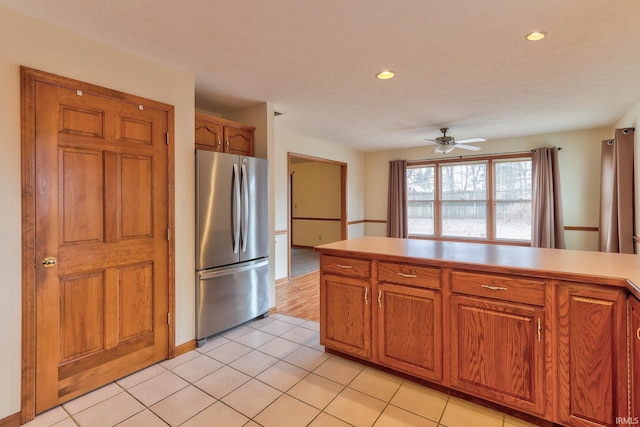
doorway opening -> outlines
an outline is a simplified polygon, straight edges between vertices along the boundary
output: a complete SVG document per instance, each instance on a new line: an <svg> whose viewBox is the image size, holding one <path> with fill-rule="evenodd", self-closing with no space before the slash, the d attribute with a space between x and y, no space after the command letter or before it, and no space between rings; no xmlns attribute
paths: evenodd
<svg viewBox="0 0 640 427"><path fill-rule="evenodd" d="M293 278L319 270L318 259L318 254L312 249L316 246L340 240L347 239L346 190L347 164L326 159L292 153L288 153L288 170L289 184L288 189L289 249L288 277Z"/></svg>

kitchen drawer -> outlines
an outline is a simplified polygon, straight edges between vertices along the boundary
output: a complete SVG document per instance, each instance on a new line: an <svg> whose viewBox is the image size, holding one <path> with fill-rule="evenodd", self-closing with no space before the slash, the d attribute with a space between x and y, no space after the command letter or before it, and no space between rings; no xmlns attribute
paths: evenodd
<svg viewBox="0 0 640 427"><path fill-rule="evenodd" d="M544 280L526 279L514 276L470 273L459 271L453 271L451 274L451 284L452 292L479 296L501 300L524 303L533 305L544 306L545 300L545 284Z"/></svg>
<svg viewBox="0 0 640 427"><path fill-rule="evenodd" d="M441 272L439 268L418 266L407 264L403 264L387 262L380 262L378 265L378 280L380 281L404 284L420 287L434 289L441 289L440 276L441 278Z"/></svg>
<svg viewBox="0 0 640 427"><path fill-rule="evenodd" d="M368 260L364 260L327 255L322 255L320 261L320 268L323 273L337 274L345 276L361 278L367 278L371 277L371 262Z"/></svg>

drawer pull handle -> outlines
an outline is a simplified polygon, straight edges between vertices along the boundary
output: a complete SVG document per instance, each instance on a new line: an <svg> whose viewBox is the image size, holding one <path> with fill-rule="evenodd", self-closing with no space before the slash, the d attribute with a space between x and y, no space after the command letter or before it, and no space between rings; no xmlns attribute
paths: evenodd
<svg viewBox="0 0 640 427"><path fill-rule="evenodd" d="M399 272L397 274L400 276L407 278L417 278L417 275L411 274L407 274Z"/></svg>
<svg viewBox="0 0 640 427"><path fill-rule="evenodd" d="M480 285L484 288L494 291L507 291L508 289L509 288L503 287L494 286L486 285Z"/></svg>
<svg viewBox="0 0 640 427"><path fill-rule="evenodd" d="M638 328L636 332L636 335L639 340L640 338L640 328Z"/></svg>
<svg viewBox="0 0 640 427"><path fill-rule="evenodd" d="M336 264L339 268L344 269L351 269L354 267L349 265L344 265Z"/></svg>

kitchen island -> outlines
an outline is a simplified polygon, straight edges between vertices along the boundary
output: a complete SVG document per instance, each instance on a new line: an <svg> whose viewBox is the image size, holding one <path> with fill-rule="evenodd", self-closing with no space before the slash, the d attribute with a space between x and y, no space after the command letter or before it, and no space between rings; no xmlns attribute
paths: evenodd
<svg viewBox="0 0 640 427"><path fill-rule="evenodd" d="M637 375L640 338L640 256L501 245L371 237L363 237L320 246L315 249L320 253L321 343L330 351L347 355L495 404L550 422L570 426L605 426L633 424L639 412Z"/></svg>

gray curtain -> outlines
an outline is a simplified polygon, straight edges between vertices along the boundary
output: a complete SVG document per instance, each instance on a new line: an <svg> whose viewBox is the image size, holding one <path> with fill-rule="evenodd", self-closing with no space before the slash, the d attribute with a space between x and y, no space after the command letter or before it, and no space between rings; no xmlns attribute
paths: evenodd
<svg viewBox="0 0 640 427"><path fill-rule="evenodd" d="M533 150L532 155L532 237L531 246L547 248L565 248L563 215L558 158L558 149L554 147L544 147Z"/></svg>
<svg viewBox="0 0 640 427"><path fill-rule="evenodd" d="M387 237L408 238L407 189L406 168L407 160L394 160L389 162L388 197L387 222Z"/></svg>
<svg viewBox="0 0 640 427"><path fill-rule="evenodd" d="M600 203L599 250L605 252L628 253L634 253L634 187L634 129L617 129L613 140L602 141L601 174Z"/></svg>

